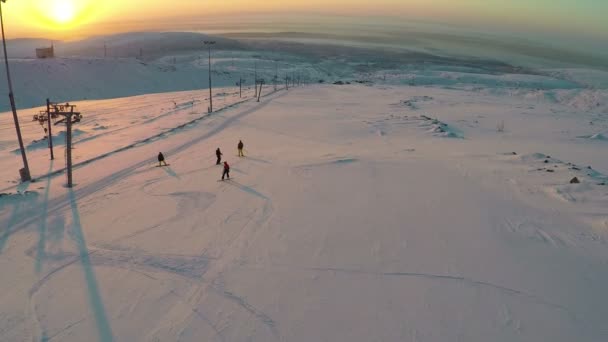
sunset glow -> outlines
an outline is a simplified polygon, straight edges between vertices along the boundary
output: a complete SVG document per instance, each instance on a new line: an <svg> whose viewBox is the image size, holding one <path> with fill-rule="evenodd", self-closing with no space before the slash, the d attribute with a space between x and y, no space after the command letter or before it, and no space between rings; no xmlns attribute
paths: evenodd
<svg viewBox="0 0 608 342"><path fill-rule="evenodd" d="M509 1L489 0L484 1L470 0L455 1L449 0L380 0L373 2L358 0L309 1L281 0L268 0L251 7L251 1L241 0L183 0L172 2L157 0L132 0L128 1L114 0L97 1L91 0L40 0L18 1L12 0L3 5L9 31L14 38L31 37L42 37L65 39L87 36L109 34L134 30L187 30L204 31L208 29L207 22L243 23L235 18L239 16L251 19L252 15L275 16L266 22L275 26L279 22L289 23L288 17L292 15L308 15L313 19L318 15L347 16L359 18L364 21L370 18L388 16L402 19L404 23L422 21L451 25L459 25L483 31L488 30L539 33L550 33L558 37L563 34L582 37L601 37L608 29L608 23L602 15L608 11L608 2L593 0L570 1L564 0L513 0Z"/></svg>
<svg viewBox="0 0 608 342"><path fill-rule="evenodd" d="M50 13L51 17L56 23L61 24L67 24L75 18L76 14L74 5L71 0L55 0L50 3L52 9Z"/></svg>

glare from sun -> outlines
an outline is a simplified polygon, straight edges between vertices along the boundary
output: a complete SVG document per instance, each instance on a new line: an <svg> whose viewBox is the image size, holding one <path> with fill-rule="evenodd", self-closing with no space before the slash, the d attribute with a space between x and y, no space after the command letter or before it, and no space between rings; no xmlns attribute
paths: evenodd
<svg viewBox="0 0 608 342"><path fill-rule="evenodd" d="M71 0L55 0L51 2L51 14L52 18L56 23L61 24L66 24L72 21L75 17L76 13L73 1Z"/></svg>

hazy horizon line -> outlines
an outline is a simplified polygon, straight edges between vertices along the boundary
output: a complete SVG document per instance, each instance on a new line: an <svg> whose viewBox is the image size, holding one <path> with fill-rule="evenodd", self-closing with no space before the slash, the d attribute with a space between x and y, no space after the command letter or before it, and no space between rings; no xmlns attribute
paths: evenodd
<svg viewBox="0 0 608 342"><path fill-rule="evenodd" d="M389 15L372 14L368 15L347 14L322 11L301 11L297 12L277 11L255 12L241 11L237 12L225 12L214 14L214 18L203 18L199 15L180 15L160 16L153 19L129 20L106 20L99 22L84 24L77 30L64 30L58 29L43 33L38 30L25 30L12 39L48 39L66 41L75 41L89 38L136 32L194 32L215 31L236 32L240 30L267 33L294 31L288 26L309 26L318 30L318 24L333 25L332 29L340 29L340 24L363 27L372 25L378 27L404 29L409 26L422 27L435 30L453 30L459 33L478 34L486 36L507 37L513 39L539 40L546 39L597 47L608 45L608 37L599 32L594 32L589 35L582 32L557 32L552 30L547 32L543 30L509 29L494 27L486 27L458 21L448 22L429 17L410 17L401 14ZM341 23L326 22L340 18ZM252 26L246 29L234 27L242 27L247 25ZM274 28L264 31L263 26ZM100 29L106 32L99 33ZM314 20L309 19L314 16Z"/></svg>

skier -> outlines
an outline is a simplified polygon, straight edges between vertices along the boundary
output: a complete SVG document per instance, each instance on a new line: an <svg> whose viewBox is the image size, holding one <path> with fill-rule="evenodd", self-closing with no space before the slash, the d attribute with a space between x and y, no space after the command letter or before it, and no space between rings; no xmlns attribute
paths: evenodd
<svg viewBox="0 0 608 342"><path fill-rule="evenodd" d="M238 147L237 145L238 149L239 157L244 157L244 155L243 151L244 145L242 141L243 140L239 140Z"/></svg>
<svg viewBox="0 0 608 342"><path fill-rule="evenodd" d="M165 160L164 155L160 152L159 151L158 157L159 167L164 166L162 165L163 163L165 167L166 166L168 166L168 165Z"/></svg>
<svg viewBox="0 0 608 342"><path fill-rule="evenodd" d="M222 176L222 179L223 181L226 175L228 180L229 179L230 179L229 173L230 171L230 167L229 165L225 160L224 164L224 168Z"/></svg>
<svg viewBox="0 0 608 342"><path fill-rule="evenodd" d="M220 165L221 161L221 158L223 154L221 152L219 146L216 151L217 160L216 165Z"/></svg>

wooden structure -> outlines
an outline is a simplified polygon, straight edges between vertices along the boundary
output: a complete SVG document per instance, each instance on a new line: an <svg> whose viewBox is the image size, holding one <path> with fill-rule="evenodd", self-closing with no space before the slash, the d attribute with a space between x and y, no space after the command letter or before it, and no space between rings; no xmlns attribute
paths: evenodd
<svg viewBox="0 0 608 342"><path fill-rule="evenodd" d="M51 47L45 48L37 48L36 51L36 57L40 59L50 58L54 58L55 56L54 51L54 47L52 44Z"/></svg>

